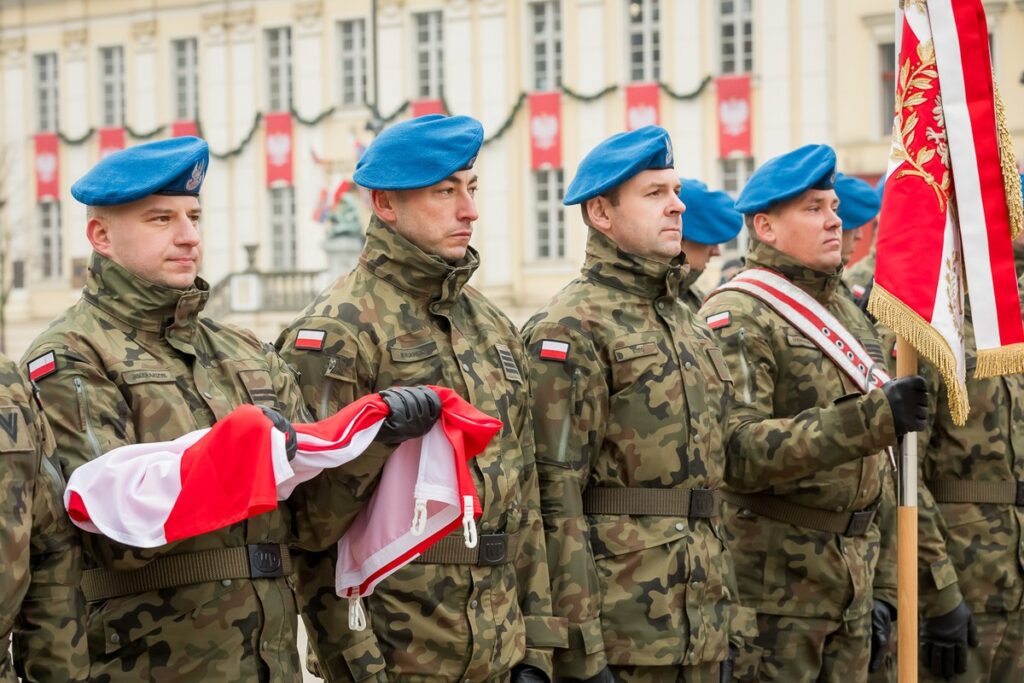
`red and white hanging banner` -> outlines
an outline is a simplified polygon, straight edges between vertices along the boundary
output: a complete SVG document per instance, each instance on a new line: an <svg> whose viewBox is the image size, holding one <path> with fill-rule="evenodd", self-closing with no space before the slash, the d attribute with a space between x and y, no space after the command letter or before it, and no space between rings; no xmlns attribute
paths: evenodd
<svg viewBox="0 0 1024 683"><path fill-rule="evenodd" d="M750 79L748 75L720 77L716 80L719 145L719 158L726 158L732 155L747 157L751 156L751 122Z"/></svg>
<svg viewBox="0 0 1024 683"><path fill-rule="evenodd" d="M411 109L412 117L415 118L426 115L435 114L444 114L444 109L443 102L439 99L423 99L411 102Z"/></svg>
<svg viewBox="0 0 1024 683"><path fill-rule="evenodd" d="M190 120L185 121L176 121L172 123L172 137L178 137L191 136L198 137L198 125L196 121Z"/></svg>
<svg viewBox="0 0 1024 683"><path fill-rule="evenodd" d="M543 168L561 168L562 163L561 146L561 92L544 92L529 94L531 157L531 168L535 170Z"/></svg>
<svg viewBox="0 0 1024 683"><path fill-rule="evenodd" d="M626 124L627 130L634 130L649 125L658 125L660 120L659 87L657 83L627 85L625 89L626 99Z"/></svg>
<svg viewBox="0 0 1024 683"><path fill-rule="evenodd" d="M99 129L99 155L100 159L105 157L114 152L124 149L125 145L125 136L124 129L120 127L104 128Z"/></svg>
<svg viewBox="0 0 1024 683"><path fill-rule="evenodd" d="M293 128L291 114L287 112L268 113L264 116L265 130L266 182L268 187L277 186L290 186L293 182Z"/></svg>
<svg viewBox="0 0 1024 683"><path fill-rule="evenodd" d="M37 200L44 200L57 199L59 195L59 167L58 138L55 133L40 133L35 136L35 160L36 196Z"/></svg>

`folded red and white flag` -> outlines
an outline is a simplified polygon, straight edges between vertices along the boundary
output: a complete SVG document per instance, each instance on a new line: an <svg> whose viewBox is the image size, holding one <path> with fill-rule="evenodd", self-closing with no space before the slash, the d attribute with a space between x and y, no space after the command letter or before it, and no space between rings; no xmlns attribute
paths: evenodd
<svg viewBox="0 0 1024 683"><path fill-rule="evenodd" d="M257 407L244 404L211 428L194 431L172 441L122 446L78 468L69 479L63 502L76 526L134 547L155 547L216 530L276 508L299 485L328 468L340 466L358 457L371 444L389 410L378 394L362 397L323 422L296 424L297 452L290 462L286 454L285 437ZM475 519L482 511L467 461L481 452L501 427L501 422L477 410L450 389L434 387L443 402L440 420L423 438L402 443L385 464L377 490L338 544L337 594L353 597L370 594L374 585L458 527L461 519L468 542L475 544Z"/></svg>

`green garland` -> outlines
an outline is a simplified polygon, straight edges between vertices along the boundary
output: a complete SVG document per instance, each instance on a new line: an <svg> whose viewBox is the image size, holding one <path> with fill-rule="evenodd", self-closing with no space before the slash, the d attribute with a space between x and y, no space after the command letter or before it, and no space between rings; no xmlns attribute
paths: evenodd
<svg viewBox="0 0 1024 683"><path fill-rule="evenodd" d="M411 100L406 100L387 116L382 116L376 106L364 100L363 104L370 111L371 117L366 129L373 131L373 122L377 123L381 129L390 124L407 111L411 104ZM497 130L483 141L484 146L501 138L512 127L517 116L528 99L528 92L519 93L511 110ZM222 152L211 151L210 156L219 160L226 160L239 155L252 140L261 124L263 113L257 111L248 132L236 147ZM680 93L673 90L667 83L657 82L659 89L675 101L686 101L698 98L713 79L708 74L692 92ZM612 84L592 94L582 94L563 84L559 86L560 92L571 99L582 102L590 102L598 100L620 88L618 84ZM303 118L292 105L289 113L299 124L309 127L318 125L337 111L337 106L332 106L309 119ZM89 129L79 138L69 138L62 132L57 132L58 139L65 145L77 146L88 142L96 131L95 127ZM144 140L163 134L168 126L162 125L141 134L125 124L124 129L133 139ZM448 104L442 92L441 98L442 110L450 115ZM204 137L201 121L196 120L197 136Z"/></svg>

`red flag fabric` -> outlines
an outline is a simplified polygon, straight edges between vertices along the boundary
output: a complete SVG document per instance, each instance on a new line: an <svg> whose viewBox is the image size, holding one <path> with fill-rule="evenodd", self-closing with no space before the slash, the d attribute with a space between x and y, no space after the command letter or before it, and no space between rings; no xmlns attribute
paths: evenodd
<svg viewBox="0 0 1024 683"><path fill-rule="evenodd" d="M414 101L411 103L411 114L413 118L431 114L444 114L444 108L442 100L438 99L423 99Z"/></svg>
<svg viewBox="0 0 1024 683"><path fill-rule="evenodd" d="M1021 216L1019 180L1009 141L997 130L997 100L994 90L983 7L980 0L933 0L928 3L908 3L897 15L899 56L893 140L878 231L876 278L869 307L876 317L909 341L944 377L954 421L962 425L968 413L964 340L964 282L968 286L978 354L977 377L1024 371L1024 331L1012 257L1012 215Z"/></svg>
<svg viewBox="0 0 1024 683"><path fill-rule="evenodd" d="M125 133L123 128L116 127L114 128L101 128L99 131L99 155L101 159L114 152L125 148Z"/></svg>
<svg viewBox="0 0 1024 683"><path fill-rule="evenodd" d="M626 98L626 124L627 130L634 130L647 125L658 125L660 120L660 108L659 85L655 83L627 85L625 90Z"/></svg>
<svg viewBox="0 0 1024 683"><path fill-rule="evenodd" d="M293 184L293 131L292 118L290 112L275 112L264 115L265 133L266 182L268 187L289 186Z"/></svg>
<svg viewBox="0 0 1024 683"><path fill-rule="evenodd" d="M176 121L172 123L172 137L176 137L193 136L198 137L198 125L196 121Z"/></svg>
<svg viewBox="0 0 1024 683"><path fill-rule="evenodd" d="M719 157L724 158L734 155L748 157L752 155L751 126L750 79L748 75L719 77L716 81L718 111Z"/></svg>
<svg viewBox="0 0 1024 683"><path fill-rule="evenodd" d="M531 93L528 98L530 114L531 170L545 168L562 168L561 133L561 92L556 92Z"/></svg>
<svg viewBox="0 0 1024 683"><path fill-rule="evenodd" d="M40 133L35 136L35 161L36 195L37 200L47 200L56 199L60 197L59 178L59 165L58 138L55 133Z"/></svg>

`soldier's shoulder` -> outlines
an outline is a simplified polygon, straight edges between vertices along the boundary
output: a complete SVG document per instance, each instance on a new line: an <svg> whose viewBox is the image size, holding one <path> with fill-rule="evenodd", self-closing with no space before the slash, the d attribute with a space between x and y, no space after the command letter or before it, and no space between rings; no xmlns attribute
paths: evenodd
<svg viewBox="0 0 1024 683"><path fill-rule="evenodd" d="M0 396L11 400L16 404L26 401L31 395L24 375L16 363L10 358L0 355Z"/></svg>
<svg viewBox="0 0 1024 683"><path fill-rule="evenodd" d="M518 332L517 327L504 311L478 290L473 287L466 285L462 290L463 294L470 303L473 314L486 320L501 332L516 336Z"/></svg>
<svg viewBox="0 0 1024 683"><path fill-rule="evenodd" d="M719 288L708 294L697 314L698 318L703 319L710 328L715 330L715 324L721 325L721 319L727 314L731 322L742 321L755 325L770 325L769 321L771 309L759 299L741 291ZM707 321L711 316L717 316L716 321Z"/></svg>
<svg viewBox="0 0 1024 683"><path fill-rule="evenodd" d="M237 353L253 353L264 354L267 349L267 343L263 341L250 329L230 323L203 316L199 318L199 324L206 333L214 342L215 346L221 349L236 350Z"/></svg>

